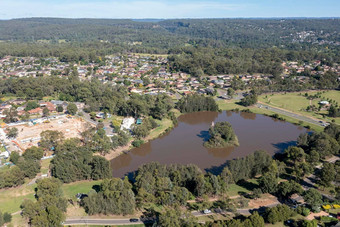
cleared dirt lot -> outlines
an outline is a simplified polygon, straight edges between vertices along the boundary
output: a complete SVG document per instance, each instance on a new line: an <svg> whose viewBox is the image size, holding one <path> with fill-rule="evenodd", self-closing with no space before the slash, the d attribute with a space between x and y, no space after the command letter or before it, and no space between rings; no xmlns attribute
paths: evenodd
<svg viewBox="0 0 340 227"><path fill-rule="evenodd" d="M261 197L261 198L254 200L250 200L249 205L250 208L259 208L265 206L269 206L275 204L275 205L280 203L279 202L275 196L268 194L263 194Z"/></svg>
<svg viewBox="0 0 340 227"><path fill-rule="evenodd" d="M29 125L27 124L23 125L11 126L11 128L14 127L18 129L18 136L15 140L18 144L21 149L24 150L32 146L36 146L40 140L40 133L47 130L52 130L61 131L64 135L65 139L66 138L80 137L80 133L87 128L87 123L81 119L77 118L68 118L64 116L57 119L53 119L48 122L43 123L38 123L34 125Z"/></svg>

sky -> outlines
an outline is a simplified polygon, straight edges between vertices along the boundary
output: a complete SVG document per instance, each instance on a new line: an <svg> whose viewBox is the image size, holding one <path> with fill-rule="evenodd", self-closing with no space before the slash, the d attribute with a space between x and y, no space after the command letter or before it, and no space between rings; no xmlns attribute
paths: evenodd
<svg viewBox="0 0 340 227"><path fill-rule="evenodd" d="M240 18L293 17L340 17L340 0L200 0L196 1L192 0L91 0L0 0L0 19L5 19L37 17L87 18L132 18L136 19L149 18L157 18L161 19L174 18Z"/></svg>

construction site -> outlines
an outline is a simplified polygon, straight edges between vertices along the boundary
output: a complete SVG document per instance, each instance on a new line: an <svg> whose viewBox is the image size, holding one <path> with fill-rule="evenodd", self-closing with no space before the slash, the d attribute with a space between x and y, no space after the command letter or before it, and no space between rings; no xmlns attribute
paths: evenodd
<svg viewBox="0 0 340 227"><path fill-rule="evenodd" d="M18 135L15 140L12 140L12 145L17 146L18 150L22 152L28 148L32 146L37 146L41 138L40 136L41 132L48 130L61 131L66 139L76 137L80 138L82 132L87 128L89 123L85 122L82 118L77 118L64 115L57 116L50 118L45 118L35 119L28 122L7 125L7 129L14 127L18 129ZM10 148L12 146L9 144Z"/></svg>

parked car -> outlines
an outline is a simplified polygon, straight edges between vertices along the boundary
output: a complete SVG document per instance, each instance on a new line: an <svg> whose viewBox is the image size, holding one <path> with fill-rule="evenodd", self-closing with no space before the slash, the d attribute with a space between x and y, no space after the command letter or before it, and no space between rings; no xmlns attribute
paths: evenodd
<svg viewBox="0 0 340 227"><path fill-rule="evenodd" d="M207 209L206 209L202 212L205 214L210 214L211 212L211 210Z"/></svg>
<svg viewBox="0 0 340 227"><path fill-rule="evenodd" d="M220 208L215 208L214 211L216 213L222 213L224 211Z"/></svg>
<svg viewBox="0 0 340 227"><path fill-rule="evenodd" d="M136 218L132 218L131 220L130 218L130 222L138 222L140 220Z"/></svg>

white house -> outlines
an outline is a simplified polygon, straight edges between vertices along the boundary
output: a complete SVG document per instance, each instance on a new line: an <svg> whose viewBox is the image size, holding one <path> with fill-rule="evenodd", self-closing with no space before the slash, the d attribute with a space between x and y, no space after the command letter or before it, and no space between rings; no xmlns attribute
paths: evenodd
<svg viewBox="0 0 340 227"><path fill-rule="evenodd" d="M135 123L135 119L132 117L128 117L130 118L124 118L120 128L122 130L127 130L127 131L131 130L131 126Z"/></svg>

